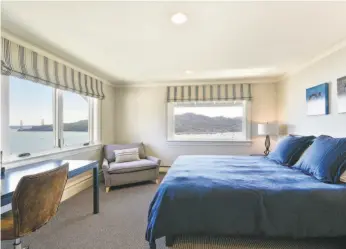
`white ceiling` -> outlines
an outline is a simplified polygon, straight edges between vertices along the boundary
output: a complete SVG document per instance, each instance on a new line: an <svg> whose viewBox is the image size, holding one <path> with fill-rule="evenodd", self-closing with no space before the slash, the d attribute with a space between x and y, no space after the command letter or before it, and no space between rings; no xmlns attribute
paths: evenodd
<svg viewBox="0 0 346 249"><path fill-rule="evenodd" d="M82 66L115 83L128 81L141 83L171 81L183 81L189 79L225 79L243 77L253 77L276 76L289 72L346 38L346 2L188 2L88 2L84 2L2 2L2 26L6 29L58 54L63 57ZM171 23L171 15L177 12L184 12L189 18L185 24L178 26ZM186 69L194 73L185 74Z"/></svg>

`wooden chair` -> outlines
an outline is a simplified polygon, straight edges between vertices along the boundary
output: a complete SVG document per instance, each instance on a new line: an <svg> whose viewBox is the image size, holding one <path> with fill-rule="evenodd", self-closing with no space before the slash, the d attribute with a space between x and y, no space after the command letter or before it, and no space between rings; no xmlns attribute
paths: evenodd
<svg viewBox="0 0 346 249"><path fill-rule="evenodd" d="M67 180L68 174L68 163L59 168L34 175L26 176L22 178L13 194L12 201L12 211L8 212L1 217L1 240L14 240L14 249L22 249L21 237L29 234L35 231L47 223L57 212Z"/></svg>

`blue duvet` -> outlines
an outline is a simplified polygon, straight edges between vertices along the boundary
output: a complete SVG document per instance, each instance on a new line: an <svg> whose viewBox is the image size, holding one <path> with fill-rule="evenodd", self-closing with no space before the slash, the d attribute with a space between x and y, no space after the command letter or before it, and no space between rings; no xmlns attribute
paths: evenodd
<svg viewBox="0 0 346 249"><path fill-rule="evenodd" d="M346 184L329 184L323 183L310 176L304 174L298 170L282 166L263 157L237 156L180 156L174 163L160 185L149 207L148 222L146 234L146 240L153 244L159 237L185 234L198 235L235 235L258 236L280 236L297 238L346 236Z"/></svg>

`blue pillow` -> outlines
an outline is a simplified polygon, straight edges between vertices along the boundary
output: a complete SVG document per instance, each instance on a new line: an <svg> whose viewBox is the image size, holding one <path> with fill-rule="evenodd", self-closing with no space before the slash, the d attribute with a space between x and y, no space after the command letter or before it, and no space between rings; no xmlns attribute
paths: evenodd
<svg viewBox="0 0 346 249"><path fill-rule="evenodd" d="M340 177L346 168L346 138L334 138L327 136L319 136L310 147L293 167L299 169L305 173L313 176L317 179L323 182L330 183L337 183L340 181Z"/></svg>
<svg viewBox="0 0 346 249"><path fill-rule="evenodd" d="M284 138L279 142L274 151L270 153L267 157L269 159L277 162L284 165L288 165L291 166L295 164L303 153L311 144L315 138L314 136L297 136L289 135Z"/></svg>

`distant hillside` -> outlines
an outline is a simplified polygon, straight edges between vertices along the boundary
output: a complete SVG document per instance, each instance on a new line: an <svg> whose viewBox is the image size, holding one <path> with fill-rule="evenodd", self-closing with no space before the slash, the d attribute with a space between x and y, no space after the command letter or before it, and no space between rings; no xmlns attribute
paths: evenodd
<svg viewBox="0 0 346 249"><path fill-rule="evenodd" d="M68 123L64 124L64 131L76 131L87 132L88 130L88 120L82 120L72 123Z"/></svg>
<svg viewBox="0 0 346 249"><path fill-rule="evenodd" d="M82 120L72 123L65 123L64 126L64 131L86 132L88 131L88 120ZM18 128L18 132L26 132L31 131L29 132L38 131L53 131L53 126L51 125L38 125L40 126L35 126L20 128ZM11 127L13 130L15 126L11 126Z"/></svg>
<svg viewBox="0 0 346 249"><path fill-rule="evenodd" d="M16 130L20 129L21 127L22 126L16 125L10 125L10 129L12 129ZM23 128L30 128L34 125L26 125L22 127Z"/></svg>
<svg viewBox="0 0 346 249"><path fill-rule="evenodd" d="M242 118L238 117L234 118L218 117L210 117L202 115L198 115L191 113L187 113L175 116L175 134L196 134L213 133L236 132L242 132Z"/></svg>

